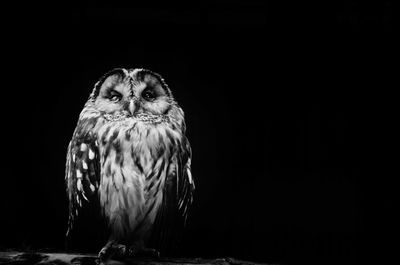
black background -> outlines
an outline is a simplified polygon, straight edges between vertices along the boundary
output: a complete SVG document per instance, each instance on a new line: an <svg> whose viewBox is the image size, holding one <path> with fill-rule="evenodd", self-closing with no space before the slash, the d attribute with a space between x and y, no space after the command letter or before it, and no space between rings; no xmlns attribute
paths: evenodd
<svg viewBox="0 0 400 265"><path fill-rule="evenodd" d="M388 91L397 89L393 82L394 65L398 63L394 40L394 32L391 1L336 1L321 3L277 3L258 1L220 1L183 3L116 3L112 5L88 3L69 6L52 6L14 7L5 24L4 49L9 72L3 72L3 131L8 135L3 138L4 163L1 179L1 247L18 249L63 248L67 217L67 202L64 186L64 169L66 149L81 110L94 84L101 75L114 67L147 68L162 74L186 114L187 132L193 151L193 175L196 180L195 204L189 220L182 256L211 257L230 256L248 260L286 264L311 263L379 263L389 260L393 252L394 176L388 169L393 162L390 155L395 99Z"/></svg>

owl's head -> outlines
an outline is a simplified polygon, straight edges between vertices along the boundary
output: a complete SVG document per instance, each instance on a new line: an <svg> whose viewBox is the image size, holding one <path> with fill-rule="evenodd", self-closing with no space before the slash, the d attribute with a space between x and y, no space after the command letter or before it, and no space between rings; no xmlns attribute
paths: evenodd
<svg viewBox="0 0 400 265"><path fill-rule="evenodd" d="M96 83L92 93L89 98L88 103L98 111L104 114L131 116L134 117L138 115L162 115L167 114L175 102L171 92L169 88L160 75L145 69L128 69L118 68L112 70L107 73Z"/></svg>

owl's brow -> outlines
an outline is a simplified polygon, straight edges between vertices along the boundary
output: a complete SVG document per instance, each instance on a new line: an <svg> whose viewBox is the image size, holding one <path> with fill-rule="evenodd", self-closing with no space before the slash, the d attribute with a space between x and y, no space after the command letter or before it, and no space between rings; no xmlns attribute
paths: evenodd
<svg viewBox="0 0 400 265"><path fill-rule="evenodd" d="M139 83L130 76L126 77L128 78L128 82L130 86L129 93L129 97L133 97L134 96L134 92L132 88L136 85L134 84L138 84Z"/></svg>

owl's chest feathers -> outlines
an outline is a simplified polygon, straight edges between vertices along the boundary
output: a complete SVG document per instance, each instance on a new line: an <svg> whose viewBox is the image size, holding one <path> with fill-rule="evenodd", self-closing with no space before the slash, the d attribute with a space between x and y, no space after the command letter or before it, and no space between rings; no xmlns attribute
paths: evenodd
<svg viewBox="0 0 400 265"><path fill-rule="evenodd" d="M118 216L127 216L131 225L148 215L153 221L156 213L156 212L161 203L163 194L162 193L165 181L168 175L170 160L174 151L174 147L179 140L180 134L169 126L164 124L151 125L140 122L132 122L128 123L120 123L107 125L99 131L99 145L101 169L101 183L99 191L100 200L106 215L112 219Z"/></svg>

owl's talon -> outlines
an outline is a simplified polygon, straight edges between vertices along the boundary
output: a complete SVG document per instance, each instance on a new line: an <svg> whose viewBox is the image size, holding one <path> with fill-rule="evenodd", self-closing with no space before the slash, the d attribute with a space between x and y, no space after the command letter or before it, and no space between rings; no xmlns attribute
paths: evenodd
<svg viewBox="0 0 400 265"><path fill-rule="evenodd" d="M134 257L139 257L156 258L160 258L160 252L155 249L149 248L137 248L136 246L132 246L128 249L127 254L127 256L131 258Z"/></svg>
<svg viewBox="0 0 400 265"><path fill-rule="evenodd" d="M142 247L132 246L128 248L124 245L120 244L109 243L99 251L98 257L100 262L105 261L112 258L118 260L129 258L143 257L146 258L156 258L156 259L160 258L160 252L155 249Z"/></svg>
<svg viewBox="0 0 400 265"><path fill-rule="evenodd" d="M125 245L119 244L107 244L106 246L101 249L98 255L100 261L104 261L113 257L120 258L122 258L126 256L127 254L127 249Z"/></svg>
<svg viewBox="0 0 400 265"><path fill-rule="evenodd" d="M107 252L109 252L108 249L108 247L105 247L101 249L98 255L99 260L102 261L106 260L109 256Z"/></svg>

